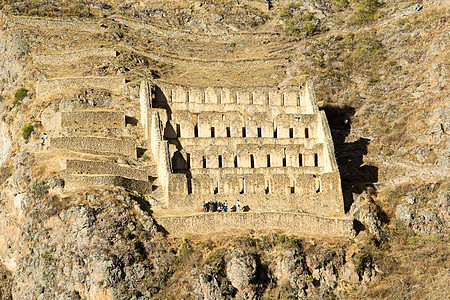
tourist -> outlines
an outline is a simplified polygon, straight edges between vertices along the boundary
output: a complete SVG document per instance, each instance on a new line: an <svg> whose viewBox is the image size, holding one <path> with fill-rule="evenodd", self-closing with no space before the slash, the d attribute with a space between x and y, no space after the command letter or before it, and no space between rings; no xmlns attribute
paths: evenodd
<svg viewBox="0 0 450 300"><path fill-rule="evenodd" d="M239 212L240 210L240 202L241 201L237 200L236 205L236 212Z"/></svg>
<svg viewBox="0 0 450 300"><path fill-rule="evenodd" d="M226 199L223 205L223 211L226 212L227 212L228 204L227 205L227 201Z"/></svg>
<svg viewBox="0 0 450 300"><path fill-rule="evenodd" d="M210 205L210 212L214 212L215 203L212 199L209 203Z"/></svg>
<svg viewBox="0 0 450 300"><path fill-rule="evenodd" d="M203 200L203 211L205 214L208 210L207 204L205 200Z"/></svg>
<svg viewBox="0 0 450 300"><path fill-rule="evenodd" d="M44 132L41 137L42 141L42 146L44 146L45 142L45 141L48 137L46 133L47 132Z"/></svg>
<svg viewBox="0 0 450 300"><path fill-rule="evenodd" d="M222 211L222 203L219 201L217 205L217 211L220 212Z"/></svg>

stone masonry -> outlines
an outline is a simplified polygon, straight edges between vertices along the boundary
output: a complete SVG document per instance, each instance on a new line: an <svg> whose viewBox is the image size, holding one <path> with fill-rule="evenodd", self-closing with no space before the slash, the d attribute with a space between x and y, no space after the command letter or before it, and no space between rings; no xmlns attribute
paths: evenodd
<svg viewBox="0 0 450 300"><path fill-rule="evenodd" d="M218 87L196 88L177 86L155 81L150 83L150 92L141 92L141 121L147 132L158 169L158 175L167 178L160 181L166 195L165 207L172 211L199 212L203 201L227 201L231 207L238 200L251 212L271 212L304 213L322 217L344 217L344 205L339 172L336 163L331 135L325 113L318 110L313 87L308 83L302 86L291 86L280 90L276 88L222 88ZM149 83L143 82L143 91L147 91Z"/></svg>

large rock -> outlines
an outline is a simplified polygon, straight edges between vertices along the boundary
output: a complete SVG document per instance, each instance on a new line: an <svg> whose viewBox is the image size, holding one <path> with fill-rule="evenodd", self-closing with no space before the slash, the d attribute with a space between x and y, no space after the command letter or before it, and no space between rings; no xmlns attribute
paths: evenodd
<svg viewBox="0 0 450 300"><path fill-rule="evenodd" d="M406 204L401 204L397 206L395 213L396 218L405 222L409 225L412 219L412 215L410 211L410 206Z"/></svg>
<svg viewBox="0 0 450 300"><path fill-rule="evenodd" d="M230 281L234 287L238 290L237 297L244 299L255 299L256 295L252 288L252 285L249 283L255 278L257 264L253 256L240 249L236 249L230 254L232 258L228 261L226 269L227 276Z"/></svg>

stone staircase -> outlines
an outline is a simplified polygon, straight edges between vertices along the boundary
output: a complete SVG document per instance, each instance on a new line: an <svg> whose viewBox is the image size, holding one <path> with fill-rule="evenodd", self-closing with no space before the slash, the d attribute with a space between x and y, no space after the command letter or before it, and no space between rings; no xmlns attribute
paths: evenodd
<svg viewBox="0 0 450 300"><path fill-rule="evenodd" d="M158 182L157 168L151 151L147 151L147 141L141 140L135 135L131 134L132 131L137 132L136 128L128 131L128 127L137 126L126 123L126 115L122 112L103 110L80 110L82 111L62 112L56 114L49 128L51 132L50 143L50 149L68 151L73 155L64 159L62 163L64 170L61 174L65 180L65 186L67 191L89 187L100 186L117 186L136 191L142 194L151 196L156 200L162 196ZM115 133L113 138L109 137L111 132Z"/></svg>

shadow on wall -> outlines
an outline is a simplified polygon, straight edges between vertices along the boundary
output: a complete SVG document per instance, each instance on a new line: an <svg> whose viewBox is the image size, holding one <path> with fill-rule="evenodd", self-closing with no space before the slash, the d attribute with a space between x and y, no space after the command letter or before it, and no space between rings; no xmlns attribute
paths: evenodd
<svg viewBox="0 0 450 300"><path fill-rule="evenodd" d="M177 132L170 122L172 118L172 110L168 102L168 100L161 89L157 85L154 88L154 97L152 101L152 108L162 108L166 110L167 114L167 122L164 127L164 137L166 137L169 144L170 145L175 145L177 150L174 155L172 159L172 171L175 173L183 173L187 176L188 192L189 194L192 193L192 188L191 183L192 175L190 171L188 163L186 159L182 153L183 150L180 142L177 136ZM177 137L175 138L167 138L168 137Z"/></svg>
<svg viewBox="0 0 450 300"><path fill-rule="evenodd" d="M348 106L340 106L326 105L320 109L325 111L331 131L334 144L337 163L340 171L342 186L344 200L345 212L348 212L354 200L352 194L360 194L369 188L375 191L374 183L378 181L378 168L374 166L363 165L363 156L367 154L367 147L371 140L364 138L360 138L354 142L345 142L346 137L349 135L351 127L350 117L355 114L355 108Z"/></svg>

